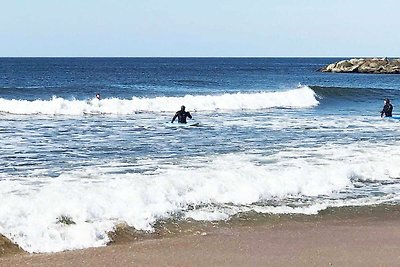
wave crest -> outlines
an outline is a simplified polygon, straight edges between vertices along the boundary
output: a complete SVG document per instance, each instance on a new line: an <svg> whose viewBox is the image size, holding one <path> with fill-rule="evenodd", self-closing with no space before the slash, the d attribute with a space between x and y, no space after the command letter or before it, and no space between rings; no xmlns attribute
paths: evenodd
<svg viewBox="0 0 400 267"><path fill-rule="evenodd" d="M247 110L260 110L270 108L306 108L319 105L314 92L310 87L303 87L286 91L251 93L247 93L225 94L216 96L212 95L187 95L183 97L165 97L145 98L133 97L129 100L125 99L112 98L100 100L94 99L88 101L80 100L67 100L62 98L54 97L50 100L36 100L32 101L24 100L14 100L0 99L0 112L12 114L29 115L35 114L58 115L108 114L125 115L134 114L137 112L174 112L183 104L187 106L189 110L202 111L207 111L224 110L228 111Z"/></svg>

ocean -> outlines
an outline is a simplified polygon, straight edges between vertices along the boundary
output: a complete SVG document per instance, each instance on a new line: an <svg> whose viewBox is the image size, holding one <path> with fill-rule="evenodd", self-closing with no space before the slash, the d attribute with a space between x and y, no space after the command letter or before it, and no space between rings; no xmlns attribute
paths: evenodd
<svg viewBox="0 0 400 267"><path fill-rule="evenodd" d="M319 73L317 69L340 59L336 58L0 58L0 233L29 252L51 252L107 245L110 240L108 233L122 223L139 231L152 232L156 224L170 220L201 222L234 220L238 214L303 214L312 216L330 208L387 205L400 205L400 118L397 106L400 100L400 75ZM188 125L170 124L171 119L182 104L194 116ZM394 119L380 119L380 113L386 96L393 101ZM101 94L102 100L95 99L96 92ZM189 126L194 121L198 126Z"/></svg>

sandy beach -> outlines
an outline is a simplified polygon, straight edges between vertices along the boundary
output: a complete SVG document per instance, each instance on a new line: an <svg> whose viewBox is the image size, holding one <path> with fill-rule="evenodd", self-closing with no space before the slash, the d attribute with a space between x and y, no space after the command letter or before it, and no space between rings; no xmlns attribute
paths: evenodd
<svg viewBox="0 0 400 267"><path fill-rule="evenodd" d="M373 211L360 214L315 216L301 217L293 220L285 219L271 223L258 223L234 225L219 227L210 227L191 235L185 234L171 237L134 241L122 238L118 241L106 247L94 248L50 254L32 254L11 252L0 258L0 266L99 266L168 266L394 266L400 263L400 218L398 208L377 211Z"/></svg>

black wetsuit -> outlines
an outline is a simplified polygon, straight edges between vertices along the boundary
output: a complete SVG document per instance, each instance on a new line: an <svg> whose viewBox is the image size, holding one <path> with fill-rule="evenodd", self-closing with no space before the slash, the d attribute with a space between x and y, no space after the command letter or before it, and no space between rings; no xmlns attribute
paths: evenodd
<svg viewBox="0 0 400 267"><path fill-rule="evenodd" d="M178 122L181 123L187 123L186 119L188 116L191 120L192 118L192 117L190 113L183 110L178 110L180 111L177 111L172 120L171 122L172 124L177 117L178 117Z"/></svg>
<svg viewBox="0 0 400 267"><path fill-rule="evenodd" d="M381 117L385 116L386 117L392 117L392 113L393 107L390 103L386 103L388 104L385 104L382 111L381 112Z"/></svg>

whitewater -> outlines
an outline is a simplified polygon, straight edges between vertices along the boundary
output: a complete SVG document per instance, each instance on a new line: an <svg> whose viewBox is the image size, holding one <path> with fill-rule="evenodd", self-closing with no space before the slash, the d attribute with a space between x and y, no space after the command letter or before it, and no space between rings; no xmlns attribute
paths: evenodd
<svg viewBox="0 0 400 267"><path fill-rule="evenodd" d="M105 245L110 241L108 234L122 223L139 230L152 232L157 221L177 218L204 221L227 220L237 214L253 211L261 213L286 214L291 213L314 214L329 207L367 205L397 202L400 185L397 180L400 176L400 168L397 163L400 159L399 142L394 140L377 150L376 145L360 140L342 140L321 145L316 144L311 140L322 133L337 135L339 130L348 138L360 131L379 134L382 129L396 131L397 123L386 124L383 120L361 116L348 118L318 117L306 115L318 103L317 96L308 86L279 93L269 93L270 96L294 94L298 107L306 113L299 119L296 109L281 115L280 108L266 112L241 110L247 102L246 96L222 112L231 114L209 120L209 111L217 106L206 101L196 104L206 113L196 112L198 118L205 126L195 130L166 128L161 122L162 118L139 113L134 117L105 117L91 116L80 119L39 116L36 110L25 108L39 117L33 121L24 115L20 117L10 116L10 123L16 123L16 130L7 132L3 130L0 145L10 150L0 158L4 164L12 158L17 160L21 150L18 144L24 139L30 144L23 149L23 165L16 162L3 165L5 169L0 176L0 194L3 202L0 208L0 232L29 252L51 252ZM194 143L201 149L194 153L186 149L182 156L176 149L175 139L167 138L173 134L207 137ZM221 144L229 138L231 145L245 146L241 149L231 148L225 153L215 154L207 143L207 139L214 139L213 144ZM265 134L276 132L293 132L293 136L282 137L286 141L284 149L281 141L271 139L266 143ZM141 146L150 144L157 147L158 156L149 157L137 151ZM127 145L126 141L140 143L130 148L132 159L127 159L118 141ZM115 156L110 159L110 154L98 158L95 152L99 149L112 152ZM50 158L72 153L71 159L65 157L62 163ZM387 161L380 160L390 153L391 157ZM77 147L68 142L72 139L76 141ZM201 150L206 150L208 155L201 156ZM216 132L226 136L212 137ZM3 120L1 127L5 128L7 120ZM48 107L53 107L53 100L48 102ZM54 116L56 109L51 109L50 115ZM12 147L9 142L13 137L15 141ZM79 153L89 153L87 158ZM278 103L275 97L270 103ZM38 131L48 132L41 136ZM50 160L50 164L45 160L44 155ZM204 97L198 95L197 102ZM222 96L216 96L214 103ZM31 145L40 140L41 144ZM66 219L71 223L62 222ZM111 105L105 100L105 105Z"/></svg>
<svg viewBox="0 0 400 267"><path fill-rule="evenodd" d="M153 231L153 226L157 221L175 217L199 220L225 220L238 213L252 211L267 213L293 213L314 214L328 207L375 204L399 200L397 193L400 185L396 180L400 175L400 167L395 163L400 161L400 153L396 153L389 161L372 160L382 158L388 152L389 147L377 153L374 147L367 144L360 143L344 148L333 146L284 151L263 157L241 153L183 160L177 165L171 166L159 160L142 159L137 165L154 167L154 172L120 172L129 164L116 161L101 165L62 173L56 180L38 172L24 179L16 179L12 176L2 176L0 183L0 191L2 202L0 209L0 232L18 244L25 250L31 252L51 252L105 245L109 242L108 234L120 223L125 223L138 230ZM380 194L372 198L367 197L369 190L377 190ZM64 224L59 220L64 217L71 220L73 224ZM300 204L297 199L303 199Z"/></svg>
<svg viewBox="0 0 400 267"><path fill-rule="evenodd" d="M277 107L288 108L297 108L314 106L318 104L314 91L307 86L301 88L284 91L272 92L246 93L241 93L217 95L188 95L181 97L166 97L144 98L132 97L132 99L107 98L100 100L94 98L89 100L70 100L54 96L51 100L36 100L30 101L26 100L4 99L0 99L0 112L12 114L29 115L41 114L52 115L73 115L96 114L106 114L125 115L134 114L138 112L171 112L176 111L184 102L191 110L200 111L231 110L257 110Z"/></svg>

